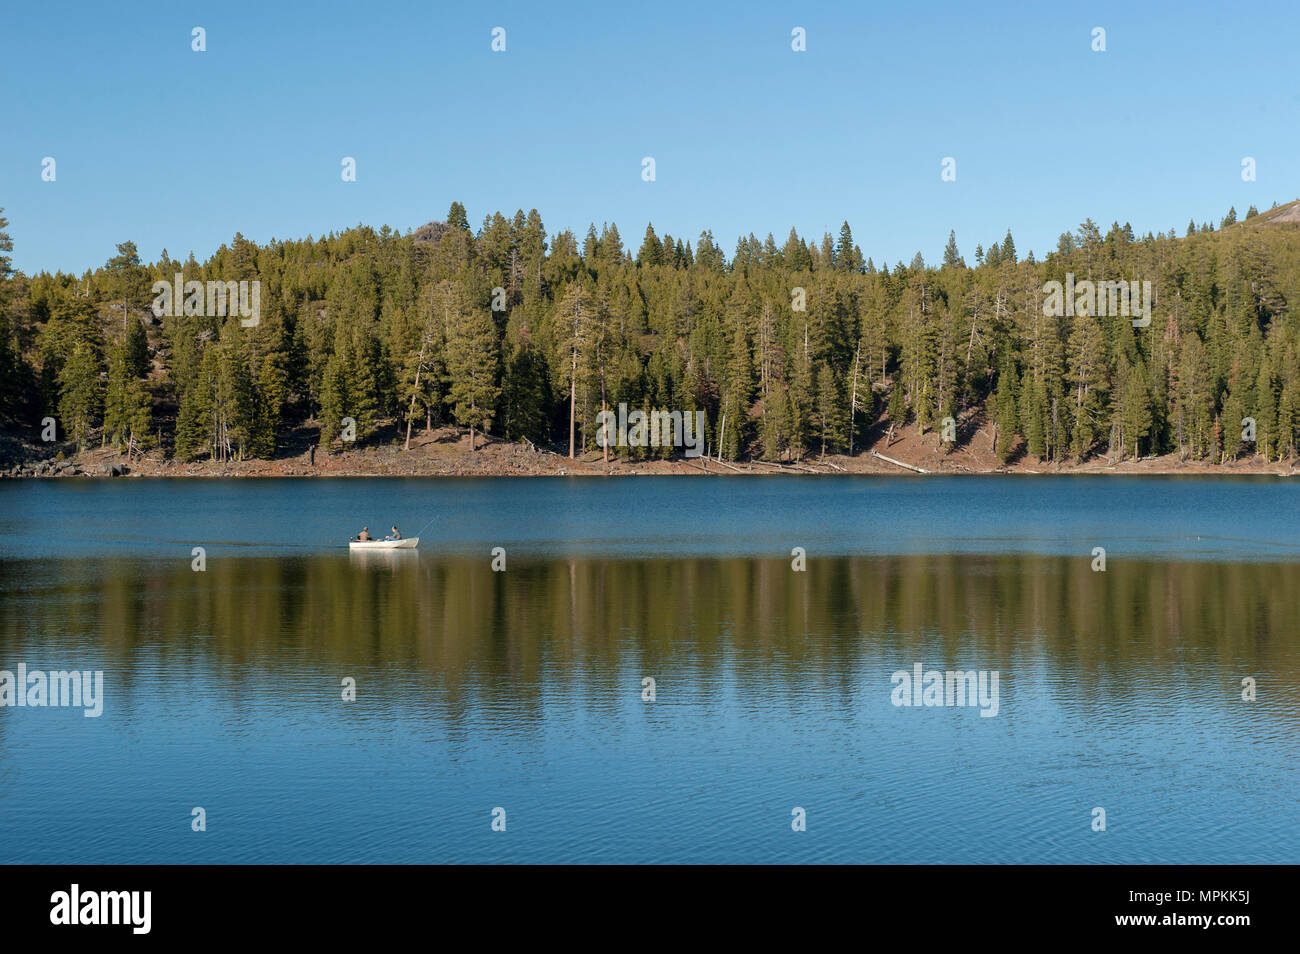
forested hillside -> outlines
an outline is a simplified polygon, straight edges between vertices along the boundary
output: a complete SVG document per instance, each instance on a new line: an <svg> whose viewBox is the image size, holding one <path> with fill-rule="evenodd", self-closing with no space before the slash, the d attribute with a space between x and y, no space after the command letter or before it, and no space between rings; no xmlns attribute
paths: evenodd
<svg viewBox="0 0 1300 954"><path fill-rule="evenodd" d="M206 260L141 262L132 242L122 243L104 265L83 275L13 273L9 255L22 230L0 218L0 421L9 435L39 444L43 418L55 418L58 443L221 460L275 457L290 429L318 426L321 447L340 453L378 439L402 441L413 430L450 424L579 454L596 450L599 411L625 403L631 408L705 412L710 452L725 459L791 460L857 452L884 426L930 431L952 416L958 444L980 423L992 431L997 456L1062 461L1168 453L1215 461L1258 454L1267 462L1296 454L1300 423L1300 243L1295 205L1185 230L1138 237L1127 224L1101 229L1089 219L1041 260L1019 255L1010 232L963 255L951 235L942 263L875 263L864 255L846 222L837 237L742 238L728 256L708 231L691 241L647 229L629 244L614 225L548 236L538 213L493 214L473 231L462 206L454 202L446 219L405 234L362 226L322 238L255 244L238 235ZM1048 316L1042 286L1071 272L1079 281L1150 281L1156 296L1150 326L1135 328L1127 317ZM185 281L260 282L260 316L253 327L237 316L153 315L154 281L173 282L179 272ZM610 454L672 456L679 447L613 448Z"/></svg>

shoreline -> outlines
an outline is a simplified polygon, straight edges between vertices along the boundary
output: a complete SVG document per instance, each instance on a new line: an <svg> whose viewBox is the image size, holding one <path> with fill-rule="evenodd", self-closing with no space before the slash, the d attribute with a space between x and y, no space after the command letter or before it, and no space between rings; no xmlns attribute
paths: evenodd
<svg viewBox="0 0 1300 954"><path fill-rule="evenodd" d="M797 461L721 461L705 457L631 461L612 458L608 462L592 451L572 459L560 452L479 435L475 451L470 451L468 436L451 427L413 437L409 452L399 444L373 444L329 454L308 448L299 454L267 460L181 462L165 457L157 450L129 461L111 449L92 449L63 458L33 456L43 448L25 447L25 462L0 467L0 479L14 480L83 478L102 479L138 478L253 479L332 477L372 478L634 476L916 476L995 475L1240 476L1295 477L1295 460L1266 463L1254 457L1226 463L1181 459L1178 453L1112 463L1101 457L1078 463L1051 463L1023 457L1006 464L969 444L945 451L933 435L908 435L892 442L884 455L872 445L850 457L843 455L809 456Z"/></svg>

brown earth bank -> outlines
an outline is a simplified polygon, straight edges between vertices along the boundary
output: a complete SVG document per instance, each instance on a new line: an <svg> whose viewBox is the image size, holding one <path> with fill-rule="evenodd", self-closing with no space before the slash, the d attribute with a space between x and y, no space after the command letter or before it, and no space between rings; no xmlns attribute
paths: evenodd
<svg viewBox="0 0 1300 954"><path fill-rule="evenodd" d="M658 460L622 460L612 447L608 462L600 452L585 452L572 459L563 448L547 448L476 434L472 451L468 431L450 426L412 435L410 451L397 438L327 451L315 445L307 428L296 433L293 445L304 449L271 460L213 461L204 459L186 462L168 458L159 450L126 458L111 448L90 448L78 454L71 445L32 444L0 433L0 478L93 477L210 478L331 477L618 476L628 475L839 474L889 475L962 474L1294 475L1296 460L1267 462L1256 456L1221 463L1183 458L1178 454L1112 461L1101 455L1079 463L1051 463L1020 453L1004 465L993 452L991 430L986 426L967 433L956 447L946 450L935 430L921 436L910 426L900 434L883 434L872 444L853 455L811 455L795 461L721 461L705 457Z"/></svg>

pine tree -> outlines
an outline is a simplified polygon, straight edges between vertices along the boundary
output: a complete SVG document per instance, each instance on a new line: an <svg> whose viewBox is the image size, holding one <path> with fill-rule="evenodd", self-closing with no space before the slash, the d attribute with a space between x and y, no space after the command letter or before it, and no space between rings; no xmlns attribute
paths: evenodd
<svg viewBox="0 0 1300 954"><path fill-rule="evenodd" d="M147 335L143 325L139 320L128 320L126 339L125 341L127 364L132 376L137 378L148 377L150 364Z"/></svg>
<svg viewBox="0 0 1300 954"><path fill-rule="evenodd" d="M142 454L156 444L153 426L153 406L152 397L139 379L133 378L128 382L124 403L127 410L126 419L128 457L133 449L137 453Z"/></svg>
<svg viewBox="0 0 1300 954"><path fill-rule="evenodd" d="M330 357L324 372L320 407L321 444L327 448L339 437L344 425L342 420L349 416L348 409L353 405L351 383L352 361L345 337Z"/></svg>
<svg viewBox="0 0 1300 954"><path fill-rule="evenodd" d="M121 454L124 441L128 439L131 413L127 403L129 383L134 379L129 368L126 343L122 343L111 348L109 353L107 391L104 404L103 429L104 443L113 442L116 446L117 453Z"/></svg>
<svg viewBox="0 0 1300 954"><path fill-rule="evenodd" d="M1071 437L1071 450L1075 458L1081 461L1089 455L1098 437L1098 426L1103 415L1099 392L1104 387L1107 357L1101 324L1097 319L1086 315L1075 315L1072 320L1072 329L1067 348L1068 379L1073 386L1073 427Z"/></svg>
<svg viewBox="0 0 1300 954"><path fill-rule="evenodd" d="M208 442L208 423L211 413L210 390L201 372L199 377L181 392L174 443L174 451L176 458L182 461L190 460L199 455L206 447L210 450Z"/></svg>
<svg viewBox="0 0 1300 954"><path fill-rule="evenodd" d="M1023 426L1027 451L1041 460L1047 460L1049 453L1048 399L1044 385L1040 382L1033 381L1027 371L1022 385L1018 417Z"/></svg>
<svg viewBox="0 0 1300 954"><path fill-rule="evenodd" d="M860 252L854 244L851 230L848 223L844 220L840 233L839 242L834 254L834 268L838 271L855 273L861 272L863 265Z"/></svg>
<svg viewBox="0 0 1300 954"><path fill-rule="evenodd" d="M1124 377L1120 408L1120 413L1125 444L1132 447L1134 459L1140 458L1141 443L1149 437L1153 421L1150 405L1149 391L1145 378L1145 369L1139 365L1130 369Z"/></svg>
<svg viewBox="0 0 1300 954"><path fill-rule="evenodd" d="M426 428L432 427L435 414L439 413L443 403L445 378L444 341L436 312L435 294L429 294L426 306L422 308L423 320L417 324L403 320L406 356L399 371L397 385L405 405L405 450L409 450L412 429L417 422L423 421Z"/></svg>
<svg viewBox="0 0 1300 954"><path fill-rule="evenodd" d="M811 259L807 246L792 226L787 241L782 249L782 258L787 268L794 272L803 272L811 269Z"/></svg>
<svg viewBox="0 0 1300 954"><path fill-rule="evenodd" d="M652 224L648 224L646 230L643 242L637 256L637 263L642 266L657 265L663 264L663 246L655 232Z"/></svg>
<svg viewBox="0 0 1300 954"><path fill-rule="evenodd" d="M755 389L755 380L749 344L743 325L737 323L734 328L729 349L723 395L720 443L720 454L729 459L735 460L742 456L751 438L749 412Z"/></svg>
<svg viewBox="0 0 1300 954"><path fill-rule="evenodd" d="M951 230L945 250L943 258L943 266L947 268L964 268L965 264L959 252L955 238L955 231Z"/></svg>
<svg viewBox="0 0 1300 954"><path fill-rule="evenodd" d="M1279 459L1288 456L1294 456L1296 449L1296 432L1300 422L1300 392L1292 377L1286 377L1279 396L1277 430Z"/></svg>
<svg viewBox="0 0 1300 954"><path fill-rule="evenodd" d="M475 449L475 430L488 431L492 424L500 392L497 380L499 357L495 327L489 314L479 309L472 309L458 318L447 341L447 362L449 382L447 398L459 423L469 428L471 452Z"/></svg>
<svg viewBox="0 0 1300 954"><path fill-rule="evenodd" d="M1256 424L1256 450L1266 463L1276 458L1277 442L1277 390L1270 363L1266 358L1261 364L1255 384L1255 390L1253 414Z"/></svg>
<svg viewBox="0 0 1300 954"><path fill-rule="evenodd" d="M355 420L358 441L374 435L381 417L385 416L386 380L388 376L387 362L384 356L381 342L369 336L353 344L359 361L351 371L351 379L349 383L349 396L348 415Z"/></svg>
<svg viewBox="0 0 1300 954"><path fill-rule="evenodd" d="M59 394L59 413L63 429L76 444L78 451L84 450L95 424L102 405L102 397L99 383L100 361L88 343L79 341L75 344L67 361L61 369L58 380Z"/></svg>
<svg viewBox="0 0 1300 954"><path fill-rule="evenodd" d="M1018 402L1016 369L1009 359L1004 358L999 372L997 385L994 396L995 435L994 449L1000 461L1005 464L1010 461L1016 446L1015 438L1019 427L1017 408Z"/></svg>
<svg viewBox="0 0 1300 954"><path fill-rule="evenodd" d="M918 433L923 435L934 422L937 405L937 377L940 330L935 321L930 289L926 283L923 266L914 265L909 271L912 275L900 304L900 317L902 344L901 363L906 379L911 409L916 418Z"/></svg>
<svg viewBox="0 0 1300 954"><path fill-rule="evenodd" d="M788 403L788 446L794 459L800 459L811 450L814 433L814 414L815 386L812 356L808 343L808 326L805 321L803 343L796 348L786 395Z"/></svg>
<svg viewBox="0 0 1300 954"><path fill-rule="evenodd" d="M833 370L828 364L820 363L814 367L815 408L813 437L818 443L820 456L839 451L846 443L847 426L845 400Z"/></svg>
<svg viewBox="0 0 1300 954"><path fill-rule="evenodd" d="M284 405L288 396L288 376L280 354L276 352L267 352L260 357L254 389L253 417L249 442L249 451L252 456L264 459L274 458Z"/></svg>
<svg viewBox="0 0 1300 954"><path fill-rule="evenodd" d="M453 201L450 206L447 217L447 223L451 228L460 230L467 233L470 229L469 223L465 208L459 201Z"/></svg>
<svg viewBox="0 0 1300 954"><path fill-rule="evenodd" d="M908 420L908 406L900 374L895 373L887 408L887 414L892 427L901 428Z"/></svg>
<svg viewBox="0 0 1300 954"><path fill-rule="evenodd" d="M1017 253L1015 244L1009 228L1000 249L1000 259L1013 265L1017 263Z"/></svg>
<svg viewBox="0 0 1300 954"><path fill-rule="evenodd" d="M518 339L510 346L504 363L499 424L502 435L509 440L525 439L537 443L546 440L548 400L543 356L527 333L521 333Z"/></svg>
<svg viewBox="0 0 1300 954"><path fill-rule="evenodd" d="M1187 448L1191 455L1198 458L1207 455L1211 449L1214 402L1214 396L1208 358L1200 338L1193 334L1187 337L1182 353L1178 378L1179 388L1176 397L1178 415L1181 421Z"/></svg>
<svg viewBox="0 0 1300 954"><path fill-rule="evenodd" d="M1223 460L1230 461L1237 459L1242 447L1244 420L1246 416L1242 402L1235 392L1229 392L1224 399L1222 417Z"/></svg>
<svg viewBox="0 0 1300 954"><path fill-rule="evenodd" d="M124 337L127 335L131 321L131 310L140 306L147 290L147 274L141 264L135 243L128 241L117 245L117 255L108 261L106 268L110 275L115 295L123 312L122 325Z"/></svg>
<svg viewBox="0 0 1300 954"><path fill-rule="evenodd" d="M245 356L234 334L220 340L212 351L216 360L215 374L208 377L212 388L212 438L215 458L220 461L243 460L249 455L254 419L255 399L253 385Z"/></svg>
<svg viewBox="0 0 1300 954"><path fill-rule="evenodd" d="M569 457L575 457L579 381L584 378L590 357L587 348L591 335L590 326L594 319L594 305L580 283L570 287L557 307L555 319L555 362L560 378L566 385L569 414Z"/></svg>

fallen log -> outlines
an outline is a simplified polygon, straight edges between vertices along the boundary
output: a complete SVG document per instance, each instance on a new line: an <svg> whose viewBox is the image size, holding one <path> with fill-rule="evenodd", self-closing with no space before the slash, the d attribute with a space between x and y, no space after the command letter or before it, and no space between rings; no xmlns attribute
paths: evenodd
<svg viewBox="0 0 1300 954"><path fill-rule="evenodd" d="M745 473L746 471L727 462L717 459L715 459L711 462L728 468L731 470L741 473Z"/></svg>
<svg viewBox="0 0 1300 954"><path fill-rule="evenodd" d="M824 472L793 462L784 462L780 463L776 462L759 460L753 463L768 466L774 468L777 472L788 473L792 471L815 474L820 474Z"/></svg>
<svg viewBox="0 0 1300 954"><path fill-rule="evenodd" d="M887 462L921 474L928 474L930 472L922 468L911 465L889 457L873 450L872 455Z"/></svg>

